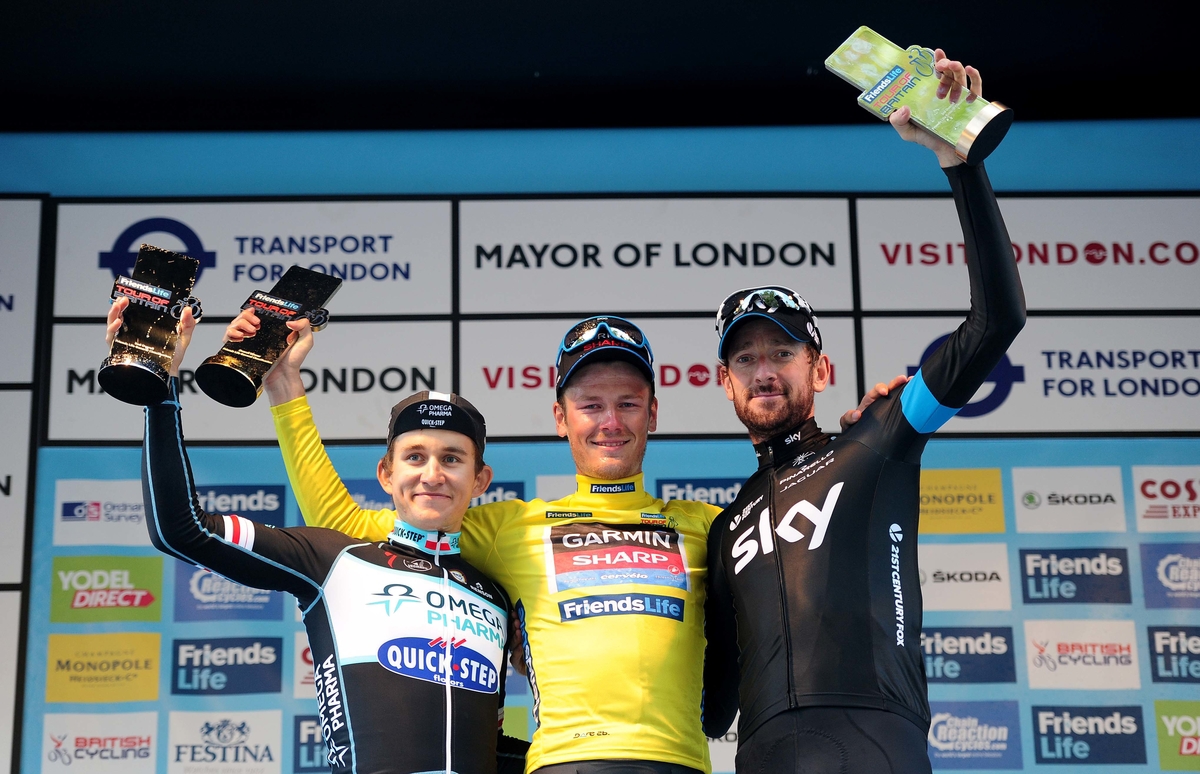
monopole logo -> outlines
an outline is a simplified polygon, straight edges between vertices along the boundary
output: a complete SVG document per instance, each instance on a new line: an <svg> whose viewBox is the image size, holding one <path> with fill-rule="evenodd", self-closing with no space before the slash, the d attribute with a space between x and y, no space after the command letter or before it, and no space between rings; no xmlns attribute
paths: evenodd
<svg viewBox="0 0 1200 774"><path fill-rule="evenodd" d="M957 412L958 416L967 418L983 416L997 409L1009 396L1015 383L1023 383L1025 379L1025 370L1023 366L1013 364L1006 353L988 376L984 383L993 383L994 387L990 394L980 400L968 403ZM920 361L922 365L952 334L946 334L933 341L922 354ZM908 366L907 372L910 377L916 374L920 366Z"/></svg>
<svg viewBox="0 0 1200 774"><path fill-rule="evenodd" d="M115 279L122 275L131 275L136 259L141 237L151 233L160 232L172 234L181 240L185 246L184 253L200 262L197 281L205 268L216 268L216 251L205 251L199 236L190 227L178 220L162 217L143 219L133 224L123 231L115 240L111 251L99 253L99 267L109 269Z"/></svg>

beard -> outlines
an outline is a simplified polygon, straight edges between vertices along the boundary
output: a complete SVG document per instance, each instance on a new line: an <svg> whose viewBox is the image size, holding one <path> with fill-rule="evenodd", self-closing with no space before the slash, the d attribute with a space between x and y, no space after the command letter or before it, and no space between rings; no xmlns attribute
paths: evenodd
<svg viewBox="0 0 1200 774"><path fill-rule="evenodd" d="M751 387L735 397L734 406L737 417L747 429L754 443L765 440L791 429L807 420L813 414L814 396L812 389L801 389L785 384L775 407L768 408L751 400L757 395L772 392L775 388L763 387L756 388Z"/></svg>

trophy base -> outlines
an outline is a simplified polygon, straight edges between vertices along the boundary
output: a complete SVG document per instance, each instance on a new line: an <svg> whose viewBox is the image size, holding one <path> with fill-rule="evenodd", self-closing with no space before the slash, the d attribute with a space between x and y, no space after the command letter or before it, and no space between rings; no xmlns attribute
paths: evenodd
<svg viewBox="0 0 1200 774"><path fill-rule="evenodd" d="M1013 110L994 100L979 111L970 121L961 134L955 149L957 156L970 166L978 165L992 153L1004 138L1013 122Z"/></svg>
<svg viewBox="0 0 1200 774"><path fill-rule="evenodd" d="M104 392L117 399L130 404L144 406L156 404L169 396L169 372L158 363L129 353L124 353L106 358L102 363L97 374L98 383Z"/></svg>
<svg viewBox="0 0 1200 774"><path fill-rule="evenodd" d="M247 407L253 404L261 393L261 379L257 380L238 366L242 364L234 358L219 353L204 361L195 371L195 381L202 391L212 399L224 405L237 408Z"/></svg>

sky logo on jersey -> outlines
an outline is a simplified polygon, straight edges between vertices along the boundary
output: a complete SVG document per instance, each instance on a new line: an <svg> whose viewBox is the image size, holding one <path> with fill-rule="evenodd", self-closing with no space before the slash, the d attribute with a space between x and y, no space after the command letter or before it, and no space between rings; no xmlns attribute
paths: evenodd
<svg viewBox="0 0 1200 774"><path fill-rule="evenodd" d="M282 680L282 638L223 638L219 639L174 640L172 648L174 657L172 687L172 693L185 695L226 694L280 693Z"/></svg>
<svg viewBox="0 0 1200 774"><path fill-rule="evenodd" d="M1007 399L1016 383L1023 383L1025 379L1025 368L1021 365L1014 365L1006 353L988 376L984 384L993 383L993 388L984 398L968 403L956 412L956 416L967 418L983 416L997 409ZM945 334L932 342L923 353L919 362L923 365L944 342L948 340L951 334ZM915 376L920 366L909 366L907 372L910 377Z"/></svg>
<svg viewBox="0 0 1200 774"><path fill-rule="evenodd" d="M297 715L294 719L293 770L294 774L312 774L328 772L330 767L327 757L327 749L323 739L319 717L315 715Z"/></svg>
<svg viewBox="0 0 1200 774"><path fill-rule="evenodd" d="M1094 603L1131 604L1131 596L1127 550L1122 548L1084 548L1080 549L1024 549L1019 552L1023 576L1022 593L1025 604L1066 603Z"/></svg>
<svg viewBox="0 0 1200 774"><path fill-rule="evenodd" d="M197 495L202 509L211 514L218 515L238 515L265 524L277 527L284 527L285 503L285 487L281 485L215 485L197 487Z"/></svg>
<svg viewBox="0 0 1200 774"><path fill-rule="evenodd" d="M437 637L431 640L417 637L396 638L383 643L378 650L378 662L392 672L414 678L445 685L448 678L451 686L482 693L496 693L498 689L498 669L486 657L474 650L464 646L466 638L447 638Z"/></svg>
<svg viewBox="0 0 1200 774"><path fill-rule="evenodd" d="M559 603L561 622L572 621L586 618L616 615L651 615L682 621L684 616L684 600L671 597L645 594L617 594L613 595L595 595L568 600Z"/></svg>
<svg viewBox="0 0 1200 774"><path fill-rule="evenodd" d="M922 628L921 647L924 653L926 675L929 682L967 683L999 683L1016 682L1012 627L981 628L977 627Z"/></svg>
<svg viewBox="0 0 1200 774"><path fill-rule="evenodd" d="M930 702L931 718L927 739L932 767L936 769L1021 769L1022 763L1018 702L1014 701L990 702Z"/></svg>
<svg viewBox="0 0 1200 774"><path fill-rule="evenodd" d="M1145 607L1151 609L1178 608L1200 608L1200 543L1153 543L1141 545L1141 552Z"/></svg>
<svg viewBox="0 0 1200 774"><path fill-rule="evenodd" d="M1095 764L1146 763L1146 754L1142 710L1140 706L1033 706L1032 710L1035 756L1036 764Z"/></svg>
<svg viewBox="0 0 1200 774"><path fill-rule="evenodd" d="M554 594L564 590L630 583L663 586L686 590L688 586L687 567L680 536L677 532L648 525L610 525L598 523L554 524L545 528L544 542L547 565L553 568L553 575L549 576L550 593Z"/></svg>
<svg viewBox="0 0 1200 774"><path fill-rule="evenodd" d="M1200 627L1178 625L1174 626L1148 627L1148 635L1151 658L1151 673L1153 682L1200 683Z"/></svg>
<svg viewBox="0 0 1200 774"><path fill-rule="evenodd" d="M116 239L110 251L99 252L99 267L111 271L115 279L122 275L131 275L137 258L138 248L143 236L157 232L168 233L178 238L185 246L183 253L199 261L199 268L196 276L197 282L205 269L216 267L216 252L205 250L200 238L195 231L182 222L171 218L157 217L139 221L126 228Z"/></svg>
<svg viewBox="0 0 1200 774"><path fill-rule="evenodd" d="M1154 706L1157 725L1160 766L1161 770L1200 770L1200 701L1156 701Z"/></svg>
<svg viewBox="0 0 1200 774"><path fill-rule="evenodd" d="M283 593L247 587L199 567L175 561L174 621L179 622L221 620L281 620Z"/></svg>
<svg viewBox="0 0 1200 774"><path fill-rule="evenodd" d="M734 478L694 478L690 479L657 479L657 497L665 501L678 500L691 500L723 507L731 505L740 492L743 480Z"/></svg>
<svg viewBox="0 0 1200 774"><path fill-rule="evenodd" d="M486 504L516 500L524 500L525 494L525 485L523 481L495 481L488 490L481 495L471 499L470 506L474 507Z"/></svg>

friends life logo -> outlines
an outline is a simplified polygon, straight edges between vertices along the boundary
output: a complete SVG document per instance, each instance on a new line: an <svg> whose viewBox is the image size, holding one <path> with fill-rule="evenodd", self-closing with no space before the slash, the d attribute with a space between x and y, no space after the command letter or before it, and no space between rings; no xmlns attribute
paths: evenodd
<svg viewBox="0 0 1200 774"><path fill-rule="evenodd" d="M294 719L293 768L294 774L314 774L330 771L327 748L322 735L322 729L319 716L313 715L297 715Z"/></svg>
<svg viewBox="0 0 1200 774"><path fill-rule="evenodd" d="M1200 609L1200 543L1143 543L1141 547L1141 553L1145 607L1149 609L1189 608Z"/></svg>
<svg viewBox="0 0 1200 774"><path fill-rule="evenodd" d="M180 695L280 693L282 681L282 638L238 638L174 640L172 649L174 657L171 693Z"/></svg>
<svg viewBox="0 0 1200 774"><path fill-rule="evenodd" d="M1200 684L1200 626L1172 625L1174 626L1151 626L1147 628L1151 659L1151 675L1154 682Z"/></svg>
<svg viewBox="0 0 1200 774"><path fill-rule="evenodd" d="M281 485L222 485L198 486L196 493L201 508L212 515L238 515L260 523L279 528L284 527L285 511L285 487Z"/></svg>
<svg viewBox="0 0 1200 774"><path fill-rule="evenodd" d="M981 417L998 409L1010 395L1015 384L1025 382L1025 366L1013 364L1008 355L1004 354L985 380L984 384L992 384L993 388L986 396L968 403L956 412L956 416L966 418ZM907 373L909 377L915 376L920 368L952 334L945 334L932 342L921 355L918 366L908 366Z"/></svg>
<svg viewBox="0 0 1200 774"><path fill-rule="evenodd" d="M1080 549L1022 549L1019 553L1023 576L1022 593L1025 604L1068 603L1086 603L1131 604L1131 597L1128 554L1124 548L1084 548Z"/></svg>
<svg viewBox="0 0 1200 774"><path fill-rule="evenodd" d="M1035 762L1041 764L1146 764L1145 736L1141 706L1035 706L1031 708L1033 720Z"/></svg>
<svg viewBox="0 0 1200 774"><path fill-rule="evenodd" d="M656 481L657 497L665 502L673 500L687 500L701 502L726 508L734 502L741 490L743 479L731 478L682 478L680 479L660 479Z"/></svg>
<svg viewBox="0 0 1200 774"><path fill-rule="evenodd" d="M962 683L1016 683L1015 660L1013 650L1013 632L1011 627L940 627L922 629L920 644L923 653L927 682Z"/></svg>
<svg viewBox="0 0 1200 774"><path fill-rule="evenodd" d="M217 255L215 251L206 250L198 234L186 224L178 220L164 217L155 217L139 221L131 225L118 235L109 251L99 252L99 268L110 270L115 280L122 276L132 275L142 238L150 234L165 233L176 237L184 246L182 253L200 262L196 278L197 282L204 270L215 268L217 264Z"/></svg>

